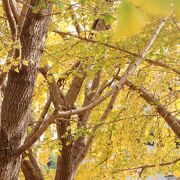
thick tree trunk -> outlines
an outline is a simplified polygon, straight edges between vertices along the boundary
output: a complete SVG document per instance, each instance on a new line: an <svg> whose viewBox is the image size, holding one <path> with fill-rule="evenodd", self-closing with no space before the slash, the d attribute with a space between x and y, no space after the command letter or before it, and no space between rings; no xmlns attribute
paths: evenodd
<svg viewBox="0 0 180 180"><path fill-rule="evenodd" d="M39 61L44 47L45 40L47 35L47 31L49 16L43 16L43 14L48 14L51 10L50 4L46 9L42 10L35 14L29 9L27 16L20 39L22 48L21 53L22 51L21 57L29 62L28 66L22 65L19 73L15 72L14 70L10 70L6 87L3 101L1 111L0 137L0 180L14 180L18 179L18 175L20 167L21 161L21 157L15 157L14 154L16 150L19 146L23 144L26 130L28 123L28 113L30 108L33 95L35 81L36 79ZM34 6L35 0L32 0L30 5Z"/></svg>

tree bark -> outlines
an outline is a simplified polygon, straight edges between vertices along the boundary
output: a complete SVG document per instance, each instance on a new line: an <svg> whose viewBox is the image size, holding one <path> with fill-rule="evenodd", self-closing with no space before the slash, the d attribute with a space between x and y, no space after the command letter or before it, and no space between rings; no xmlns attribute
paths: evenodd
<svg viewBox="0 0 180 180"><path fill-rule="evenodd" d="M55 180L71 180L73 179L72 158L72 144L71 134L70 130L66 129L70 126L70 121L66 121L60 120L59 123L61 123L57 125L58 137L61 141L62 145L61 155L58 158L58 162L57 167ZM86 74L84 73L82 68L80 64L79 70L83 75L83 77L74 76L74 77L71 84L69 89L65 97L65 109L72 109L77 98L84 81L85 77L86 79ZM72 116L65 116L64 118L68 120L70 120L70 117ZM63 137L64 134L65 136L65 133L68 133L67 137Z"/></svg>
<svg viewBox="0 0 180 180"><path fill-rule="evenodd" d="M23 173L26 180L42 180L32 165L30 161L26 160L22 160L21 164L21 168Z"/></svg>
<svg viewBox="0 0 180 180"><path fill-rule="evenodd" d="M29 9L25 20L20 39L21 45L21 59L20 61L24 59L28 61L28 66L23 65L19 68L19 72L15 72L12 68L8 74L8 78L3 101L2 104L1 114L0 133L0 180L14 180L18 179L18 177L21 161L21 156L16 158L14 154L16 149L23 144L28 123L29 123L28 117L28 113L30 108L34 90L34 86L36 79L39 61L44 47L45 41L47 35L48 27L49 16L43 16L51 12L51 4L48 4L46 8L41 10L37 13L33 13L31 8ZM30 5L34 6L36 1L37 0L32 0Z"/></svg>

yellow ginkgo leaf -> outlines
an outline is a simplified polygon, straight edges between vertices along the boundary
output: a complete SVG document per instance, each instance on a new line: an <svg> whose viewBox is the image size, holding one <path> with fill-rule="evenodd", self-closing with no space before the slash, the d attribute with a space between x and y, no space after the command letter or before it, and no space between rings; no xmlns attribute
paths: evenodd
<svg viewBox="0 0 180 180"><path fill-rule="evenodd" d="M145 0L129 0L130 3L134 4L134 5L139 7L140 6L141 6L144 1Z"/></svg>
<svg viewBox="0 0 180 180"><path fill-rule="evenodd" d="M121 37L125 36L129 36L134 35L141 31L141 30L144 26L146 21L144 20L146 19L143 13L138 9L129 3L125 0L120 4L119 11L118 19L114 31L114 40L120 40Z"/></svg>
<svg viewBox="0 0 180 180"><path fill-rule="evenodd" d="M15 68L14 71L18 73L19 73L19 69L17 68Z"/></svg>
<svg viewBox="0 0 180 180"><path fill-rule="evenodd" d="M180 44L179 44L175 47L177 47L177 50L176 50L179 54L180 52Z"/></svg>
<svg viewBox="0 0 180 180"><path fill-rule="evenodd" d="M10 67L7 65L6 64L3 68L3 71L4 73L9 71Z"/></svg>
<svg viewBox="0 0 180 180"><path fill-rule="evenodd" d="M180 177L180 170L175 170L173 174L175 175L173 176Z"/></svg>
<svg viewBox="0 0 180 180"><path fill-rule="evenodd" d="M22 60L23 65L28 66L28 61L24 59L23 62Z"/></svg>
<svg viewBox="0 0 180 180"><path fill-rule="evenodd" d="M43 106L44 103L46 99L46 93L44 91L38 98L39 105Z"/></svg>
<svg viewBox="0 0 180 180"><path fill-rule="evenodd" d="M147 13L157 16L168 16L170 13L170 0L150 0L146 1L148 0L143 0L143 4L142 2L140 9L141 8L147 12Z"/></svg>
<svg viewBox="0 0 180 180"><path fill-rule="evenodd" d="M180 0L173 0L174 10L175 18L180 19Z"/></svg>
<svg viewBox="0 0 180 180"><path fill-rule="evenodd" d="M53 73L58 74L60 70L59 64L57 63L53 64L53 65L50 69L49 73Z"/></svg>

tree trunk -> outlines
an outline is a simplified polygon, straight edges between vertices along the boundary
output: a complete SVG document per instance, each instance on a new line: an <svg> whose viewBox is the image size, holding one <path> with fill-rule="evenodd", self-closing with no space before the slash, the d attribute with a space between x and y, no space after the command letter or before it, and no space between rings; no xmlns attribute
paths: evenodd
<svg viewBox="0 0 180 180"><path fill-rule="evenodd" d="M59 156L58 157L56 173L55 180L72 180L72 162L71 158L72 144L70 143L69 145L67 144L70 139L70 132L67 131L67 127L70 126L70 122L64 121L59 125L57 125L58 135L59 139L61 140L62 146L61 155ZM63 134L64 136L66 132L68 132L68 136L67 137L63 137ZM71 117L65 117L65 119L69 119Z"/></svg>
<svg viewBox="0 0 180 180"><path fill-rule="evenodd" d="M21 168L23 173L26 180L42 180L36 170L32 165L30 161L26 160L22 160L21 164Z"/></svg>
<svg viewBox="0 0 180 180"><path fill-rule="evenodd" d="M37 74L38 66L41 55L43 50L48 29L48 24L49 16L45 16L42 14L47 14L51 12L51 5L47 5L49 6L41 10L37 13L33 13L31 8L28 12L22 32L20 40L22 48L21 51L21 59L24 59L28 61L28 66L22 66L17 74L12 68L8 74L8 78L1 110L0 138L0 180L14 180L18 179L18 177L21 161L21 157L15 157L14 152L15 154L16 149L23 144L28 123L28 113L30 108L34 90L34 86ZM36 1L32 0L31 4L33 7Z"/></svg>

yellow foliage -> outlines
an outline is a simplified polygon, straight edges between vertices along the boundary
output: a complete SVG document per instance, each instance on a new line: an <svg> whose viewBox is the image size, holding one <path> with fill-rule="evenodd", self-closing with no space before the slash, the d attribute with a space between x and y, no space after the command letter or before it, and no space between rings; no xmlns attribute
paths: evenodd
<svg viewBox="0 0 180 180"><path fill-rule="evenodd" d="M144 0L129 0L129 2L130 2L136 6L138 6L138 7L142 5L143 1Z"/></svg>
<svg viewBox="0 0 180 180"><path fill-rule="evenodd" d="M173 174L175 175L173 176L180 177L180 170L175 170Z"/></svg>
<svg viewBox="0 0 180 180"><path fill-rule="evenodd" d="M136 8L132 5L128 3L128 2L124 0L120 5L119 10L118 20L114 31L114 40L119 40L124 36L129 36L134 35L141 31L141 30L145 25L146 19L143 13Z"/></svg>
<svg viewBox="0 0 180 180"><path fill-rule="evenodd" d="M174 5L174 9L175 17L178 19L180 19L180 0L173 0Z"/></svg>
<svg viewBox="0 0 180 180"><path fill-rule="evenodd" d="M43 94L39 95L38 100L39 104L42 106L44 103L46 99L46 93L44 92Z"/></svg>
<svg viewBox="0 0 180 180"><path fill-rule="evenodd" d="M170 0L129 0L130 2L139 7L149 14L157 16L168 16L170 12Z"/></svg>
<svg viewBox="0 0 180 180"><path fill-rule="evenodd" d="M5 65L3 68L3 72L8 72L10 68L8 65Z"/></svg>
<svg viewBox="0 0 180 180"><path fill-rule="evenodd" d="M150 14L157 16L168 16L170 12L170 1L168 0L147 0L149 1L144 1L143 5L142 3L142 8L147 12Z"/></svg>

